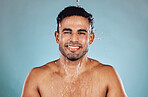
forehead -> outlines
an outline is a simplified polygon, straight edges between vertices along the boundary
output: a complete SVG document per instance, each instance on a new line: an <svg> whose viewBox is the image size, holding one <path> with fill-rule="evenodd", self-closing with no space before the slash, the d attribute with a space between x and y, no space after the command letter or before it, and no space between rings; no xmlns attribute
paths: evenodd
<svg viewBox="0 0 148 97"><path fill-rule="evenodd" d="M89 28L90 26L90 24L87 18L80 16L70 16L65 18L58 24L60 24L60 28L61 26L62 28L67 26L70 27L84 27Z"/></svg>

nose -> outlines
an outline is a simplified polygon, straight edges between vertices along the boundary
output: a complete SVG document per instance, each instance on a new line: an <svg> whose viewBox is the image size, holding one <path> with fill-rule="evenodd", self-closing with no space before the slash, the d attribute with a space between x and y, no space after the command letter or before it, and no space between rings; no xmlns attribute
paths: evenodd
<svg viewBox="0 0 148 97"><path fill-rule="evenodd" d="M70 40L74 42L78 42L79 38L77 34L73 33L70 38Z"/></svg>

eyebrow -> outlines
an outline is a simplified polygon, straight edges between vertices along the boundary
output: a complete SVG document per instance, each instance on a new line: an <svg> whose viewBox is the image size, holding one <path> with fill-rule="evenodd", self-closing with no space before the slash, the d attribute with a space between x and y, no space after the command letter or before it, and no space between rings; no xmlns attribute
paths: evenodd
<svg viewBox="0 0 148 97"><path fill-rule="evenodd" d="M62 32L67 31L72 31L72 29L68 28L64 28L62 31Z"/></svg>
<svg viewBox="0 0 148 97"><path fill-rule="evenodd" d="M84 31L82 32L88 32L84 29L79 29L78 32Z"/></svg>

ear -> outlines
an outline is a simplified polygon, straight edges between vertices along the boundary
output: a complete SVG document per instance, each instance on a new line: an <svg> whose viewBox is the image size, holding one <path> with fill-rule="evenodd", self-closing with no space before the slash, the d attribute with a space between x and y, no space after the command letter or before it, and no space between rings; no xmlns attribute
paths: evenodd
<svg viewBox="0 0 148 97"><path fill-rule="evenodd" d="M59 45L59 32L55 31L55 35L56 41Z"/></svg>
<svg viewBox="0 0 148 97"><path fill-rule="evenodd" d="M94 33L90 33L89 44L89 45L92 44L95 37L95 34Z"/></svg>

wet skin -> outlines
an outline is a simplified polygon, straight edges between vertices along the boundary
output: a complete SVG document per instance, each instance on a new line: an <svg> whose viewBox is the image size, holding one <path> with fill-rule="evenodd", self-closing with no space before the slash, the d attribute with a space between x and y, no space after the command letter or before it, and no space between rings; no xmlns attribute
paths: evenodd
<svg viewBox="0 0 148 97"><path fill-rule="evenodd" d="M89 59L87 60L89 61L86 67L86 70L80 74L79 75L78 77L74 79L70 78L67 79L67 78L62 68L58 63L59 60L49 63L41 67L36 68L32 69L27 78L22 96L23 97L126 97L122 86L118 76L116 72L113 68L113 67L106 65L104 65L95 60ZM71 79L72 79L72 81L68 81Z"/></svg>
<svg viewBox="0 0 148 97"><path fill-rule="evenodd" d="M114 68L108 65L104 65L97 61L89 58L87 56L88 49L88 45L92 44L94 37L94 33L90 33L90 25L87 19L83 17L79 16L71 16L69 17L65 17L60 24L59 32L55 32L56 41L59 45L59 49L61 53L60 59L50 62L43 66L32 69L28 75L25 82L22 97L126 97L122 83Z"/></svg>

